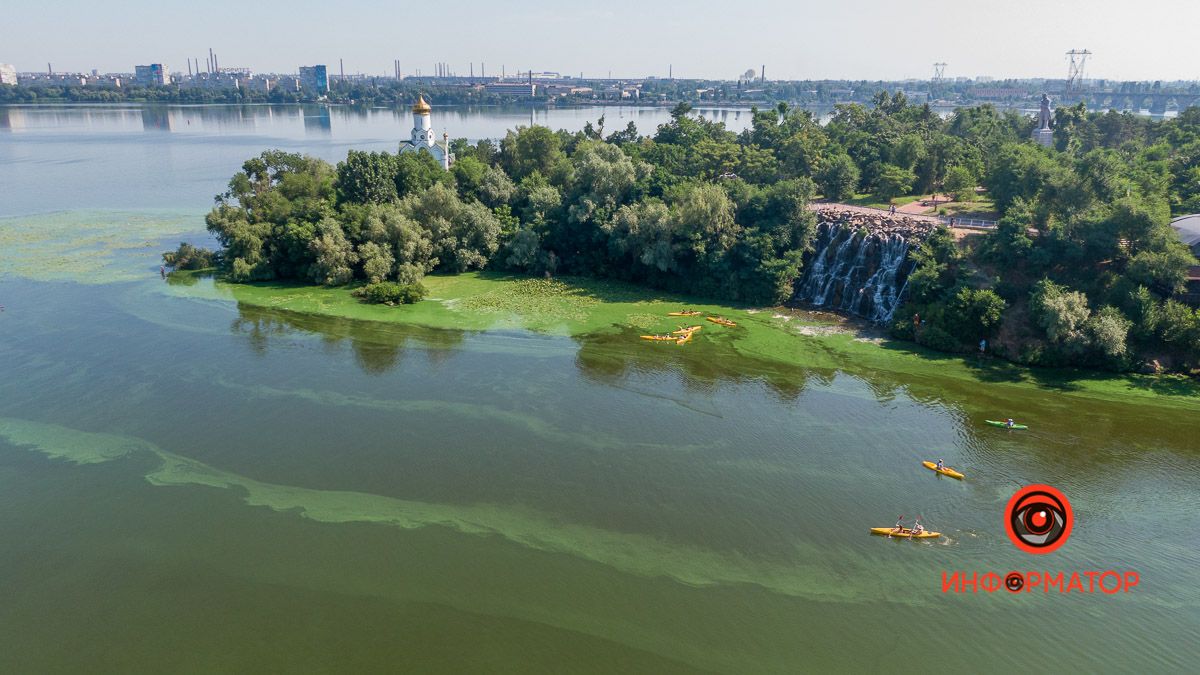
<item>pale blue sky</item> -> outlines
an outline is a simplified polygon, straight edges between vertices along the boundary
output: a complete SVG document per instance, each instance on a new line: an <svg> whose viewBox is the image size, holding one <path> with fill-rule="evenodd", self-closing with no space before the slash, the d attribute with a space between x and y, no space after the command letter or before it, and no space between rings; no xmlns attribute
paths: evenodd
<svg viewBox="0 0 1200 675"><path fill-rule="evenodd" d="M294 72L297 65L324 62L336 70L338 57L344 58L347 72L392 73L392 59L400 59L404 73L431 72L435 61L444 61L465 75L470 62L486 61L488 74L528 68L602 76L664 75L672 62L676 77L731 77L766 63L768 78L929 78L933 61L947 61L946 75L1065 77L1067 49L1084 47L1094 52L1087 75L1120 79L1200 79L1200 57L1196 35L1200 27L1200 0L1173 0L1139 3L1126 0L919 0L801 1L629 0L583 3L543 0L445 0L437 2L350 0L164 1L14 0L4 3L0 61L14 63L19 70L42 70L48 60L58 70L130 71L135 63L164 62L174 70L185 70L187 57L205 58L209 46L219 53L222 66L248 66L257 71Z"/></svg>

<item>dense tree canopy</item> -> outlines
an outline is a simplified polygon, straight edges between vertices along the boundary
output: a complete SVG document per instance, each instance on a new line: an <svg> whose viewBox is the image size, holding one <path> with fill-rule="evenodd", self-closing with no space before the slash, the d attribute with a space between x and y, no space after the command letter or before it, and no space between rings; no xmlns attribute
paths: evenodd
<svg viewBox="0 0 1200 675"><path fill-rule="evenodd" d="M1092 113L1080 107L1059 109L1053 149L1030 142L1031 118L985 106L959 109L947 118L884 91L870 105L840 104L823 126L812 114L783 105L751 113L751 127L738 134L679 105L653 133L643 137L632 123L609 134L602 119L575 134L537 126L516 128L499 141L453 142L457 162L446 172L425 153L350 152L336 167L310 157L270 150L244 164L206 220L222 245L221 263L231 280L292 279L339 285L352 280L410 285L428 273L490 268L538 274L564 272L614 277L665 288L754 303L787 301L813 240L815 220L806 204L819 194L838 201L866 192L884 199L942 189L970 199L983 187L1002 216L999 227L968 248L941 230L913 251L906 301L895 332L939 349L963 349L986 337L1008 356L1037 363L1081 363L1114 367L1135 366L1135 355L1163 355L1185 365L1200 365L1200 317L1173 296L1182 290L1192 257L1168 227L1170 214L1200 209L1200 109L1161 122L1121 113Z"/></svg>

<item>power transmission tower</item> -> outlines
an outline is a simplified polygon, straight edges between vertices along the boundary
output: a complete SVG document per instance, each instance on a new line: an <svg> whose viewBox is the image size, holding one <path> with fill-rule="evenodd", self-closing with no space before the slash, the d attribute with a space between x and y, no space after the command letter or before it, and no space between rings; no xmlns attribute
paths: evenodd
<svg viewBox="0 0 1200 675"><path fill-rule="evenodd" d="M1068 75L1065 86L1065 93L1069 93L1077 86L1082 87L1084 69L1087 59L1092 53L1086 49L1081 50L1073 49L1065 54L1069 59L1069 66Z"/></svg>
<svg viewBox="0 0 1200 675"><path fill-rule="evenodd" d="M943 83L944 79L944 70L948 64L944 62L933 63L934 72L933 83L939 85Z"/></svg>

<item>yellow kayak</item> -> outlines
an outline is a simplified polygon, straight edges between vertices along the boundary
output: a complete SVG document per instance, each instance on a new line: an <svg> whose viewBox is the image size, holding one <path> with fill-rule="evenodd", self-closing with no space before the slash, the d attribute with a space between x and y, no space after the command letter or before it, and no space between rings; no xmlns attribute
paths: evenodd
<svg viewBox="0 0 1200 675"><path fill-rule="evenodd" d="M964 479L964 474L954 470L948 466L938 470L935 462L927 461L923 461L922 463L926 468L947 476L958 479Z"/></svg>
<svg viewBox="0 0 1200 675"><path fill-rule="evenodd" d="M671 316L697 316L701 314L701 311L683 310L685 311L670 312L666 315Z"/></svg>
<svg viewBox="0 0 1200 675"><path fill-rule="evenodd" d="M902 529L898 532L895 528L889 527L883 527L879 528L869 528L872 534L909 539L913 539L936 538L942 535L938 532L925 531L919 534L912 534L912 530L907 528Z"/></svg>
<svg viewBox="0 0 1200 675"><path fill-rule="evenodd" d="M688 332L675 341L677 345L681 345L685 344L691 340L693 336L693 332Z"/></svg>
<svg viewBox="0 0 1200 675"><path fill-rule="evenodd" d="M681 327L681 328L672 332L673 334L680 335L689 335L697 331L701 330L702 326L697 325L695 326Z"/></svg>
<svg viewBox="0 0 1200 675"><path fill-rule="evenodd" d="M722 317L706 317L708 321L721 325L729 327L734 327L738 324L730 320L726 319Z"/></svg>
<svg viewBox="0 0 1200 675"><path fill-rule="evenodd" d="M673 341L679 339L674 335L643 335L639 337L644 340L655 341Z"/></svg>

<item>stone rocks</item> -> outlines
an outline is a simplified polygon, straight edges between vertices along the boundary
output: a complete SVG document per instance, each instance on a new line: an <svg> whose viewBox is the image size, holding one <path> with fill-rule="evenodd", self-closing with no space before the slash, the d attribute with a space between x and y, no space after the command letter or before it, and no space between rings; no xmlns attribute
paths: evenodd
<svg viewBox="0 0 1200 675"><path fill-rule="evenodd" d="M857 211L836 207L820 207L815 209L818 223L840 224L853 230L866 229L870 234L882 236L893 235L900 235L911 242L916 243L928 236L937 225L936 221L930 219L900 214L875 213L863 211Z"/></svg>

